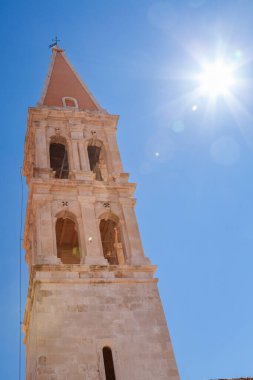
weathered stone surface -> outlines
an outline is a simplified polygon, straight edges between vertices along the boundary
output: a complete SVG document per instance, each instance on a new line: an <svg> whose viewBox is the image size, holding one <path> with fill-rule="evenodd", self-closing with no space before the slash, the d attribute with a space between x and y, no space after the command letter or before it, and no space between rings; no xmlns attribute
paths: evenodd
<svg viewBox="0 0 253 380"><path fill-rule="evenodd" d="M82 283L81 279L73 283L67 283L68 272L61 272L61 281L52 281L51 274L44 269L43 282L34 282L34 298L32 303L31 316L27 333L27 344L29 348L27 363L38 363L34 369L38 376L53 375L59 378L64 373L67 379L78 379L84 375L89 379L100 379L104 377L100 365L103 345L110 343L114 353L115 368L117 379L172 379L178 379L177 371L165 319L163 314L155 280L138 282L134 278L132 282L121 283L116 280L105 283ZM36 378L36 374L32 374L30 378ZM36 336L36 341L32 338ZM32 373L32 368L28 371Z"/></svg>

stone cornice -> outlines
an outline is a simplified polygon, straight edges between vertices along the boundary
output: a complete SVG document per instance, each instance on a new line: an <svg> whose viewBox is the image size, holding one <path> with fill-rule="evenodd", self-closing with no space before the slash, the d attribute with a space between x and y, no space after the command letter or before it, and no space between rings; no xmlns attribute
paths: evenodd
<svg viewBox="0 0 253 380"><path fill-rule="evenodd" d="M83 189L84 190L94 191L102 189L104 190L122 192L120 191L128 192L128 197L130 192L131 195L133 195L136 188L136 184L127 182L128 183L110 182L98 181L74 180L68 179L64 180L60 179L53 179L31 178L29 184L31 190L41 187L42 188L49 191L55 191L59 190L59 191L73 188L79 190Z"/></svg>
<svg viewBox="0 0 253 380"><path fill-rule="evenodd" d="M99 126L101 122L103 126L113 127L116 128L118 122L119 116L117 115L112 115L104 111L92 111L76 109L66 109L62 107L30 107L28 111L28 115L38 120L54 119L65 120L63 121L70 120L72 121L76 120L88 123L91 121L94 123L95 121Z"/></svg>
<svg viewBox="0 0 253 380"><path fill-rule="evenodd" d="M150 273L153 275L157 268L157 265L89 265L73 264L69 265L65 264L61 264L59 265L34 265L32 268L32 273L35 274L38 272L74 272L78 273L87 272L88 274L105 272L110 273L115 273L119 272L124 273L132 272L145 273Z"/></svg>

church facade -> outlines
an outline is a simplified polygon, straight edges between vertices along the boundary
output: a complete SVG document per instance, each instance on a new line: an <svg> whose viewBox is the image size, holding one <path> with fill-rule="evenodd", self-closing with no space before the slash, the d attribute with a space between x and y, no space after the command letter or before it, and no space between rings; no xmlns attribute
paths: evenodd
<svg viewBox="0 0 253 380"><path fill-rule="evenodd" d="M134 183L129 182L129 176L123 169L116 139L118 117L103 110L71 65L63 51L56 45L52 50L51 62L42 96L36 107L29 108L23 171L29 189L24 236L24 244L29 271L29 286L23 327L25 335L26 353L26 380L180 380L154 274L156 268L144 254L135 214Z"/></svg>

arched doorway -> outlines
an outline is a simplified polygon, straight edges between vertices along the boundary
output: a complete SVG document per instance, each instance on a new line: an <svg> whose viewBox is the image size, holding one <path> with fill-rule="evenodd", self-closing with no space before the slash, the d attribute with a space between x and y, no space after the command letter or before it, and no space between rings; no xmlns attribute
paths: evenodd
<svg viewBox="0 0 253 380"><path fill-rule="evenodd" d="M77 226L75 222L70 218L66 217L67 218L58 218L56 222L56 233L57 253L57 257L60 258L63 264L80 264L80 248L78 234Z"/></svg>

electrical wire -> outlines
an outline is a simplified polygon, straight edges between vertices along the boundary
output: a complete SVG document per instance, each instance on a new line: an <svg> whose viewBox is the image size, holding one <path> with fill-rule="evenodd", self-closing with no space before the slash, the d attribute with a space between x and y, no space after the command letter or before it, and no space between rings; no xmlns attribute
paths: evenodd
<svg viewBox="0 0 253 380"><path fill-rule="evenodd" d="M22 352L22 272L21 274L22 268L22 244L23 238L22 240L23 226L23 184L22 171L22 167L20 167L20 173L21 193L21 197L20 201L21 205L20 214L20 224L19 245L19 380L21 380L22 364L21 356Z"/></svg>

